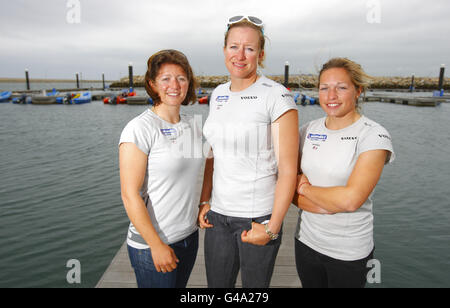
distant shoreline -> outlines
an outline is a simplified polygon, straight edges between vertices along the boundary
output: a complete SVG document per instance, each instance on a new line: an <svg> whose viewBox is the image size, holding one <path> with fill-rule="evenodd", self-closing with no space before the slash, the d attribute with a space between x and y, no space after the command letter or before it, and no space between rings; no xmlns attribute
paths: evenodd
<svg viewBox="0 0 450 308"><path fill-rule="evenodd" d="M411 77L374 77L369 87L371 89L408 89L411 84ZM287 86L290 88L316 88L317 84L317 76L313 75L291 75ZM213 88L228 81L230 76L196 76L198 85L203 88ZM438 85L438 78L422 77L415 76L415 89L430 90L436 90ZM53 79L37 78L35 79L30 79L30 83L74 83L77 81L73 79ZM105 83L109 83L110 88L129 87L128 77L124 77L119 80L105 80ZM25 83L25 78L10 78L0 77L0 83ZM133 79L134 87L144 87L144 76L137 76L135 75ZM284 83L284 76L278 75L271 76L266 76L280 83ZM450 90L450 78L445 78L443 88L446 90ZM83 83L102 83L102 80L79 80Z"/></svg>
<svg viewBox="0 0 450 308"><path fill-rule="evenodd" d="M373 77L373 80L370 82L369 89L409 89L411 82L411 77ZM316 89L317 85L317 75L290 75L287 87L295 89L296 88ZM219 85L229 81L229 76L196 76L198 85L203 88L214 88ZM438 84L438 78L422 77L415 76L414 88L418 90L437 90ZM124 77L118 81L110 84L110 88L128 87L129 84L128 77ZM133 81L134 87L144 87L144 76L134 76ZM284 83L284 76L280 75L267 75L265 76L279 83ZM446 91L450 89L450 78L445 78L443 87Z"/></svg>

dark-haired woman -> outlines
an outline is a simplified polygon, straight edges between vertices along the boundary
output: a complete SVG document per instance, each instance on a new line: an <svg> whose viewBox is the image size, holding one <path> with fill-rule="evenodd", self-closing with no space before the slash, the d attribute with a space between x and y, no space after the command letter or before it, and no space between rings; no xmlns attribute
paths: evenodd
<svg viewBox="0 0 450 308"><path fill-rule="evenodd" d="M129 227L127 241L130 260L136 275L138 287L149 287L182 288L186 286L196 258L198 247L198 228L196 224L199 198L196 185L202 162L201 155L191 155L185 149L201 148L201 130L191 117L180 114L180 107L196 100L194 75L187 59L182 53L174 50L163 50L150 57L145 78L146 89L154 102L153 108L148 109L128 123L121 134L119 146L121 190L123 202L131 223ZM192 144L192 140L198 144Z"/></svg>

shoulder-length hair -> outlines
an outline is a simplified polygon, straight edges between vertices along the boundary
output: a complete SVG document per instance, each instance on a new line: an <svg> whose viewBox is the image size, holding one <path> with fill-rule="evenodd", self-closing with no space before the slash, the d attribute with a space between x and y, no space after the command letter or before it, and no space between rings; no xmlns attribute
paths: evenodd
<svg viewBox="0 0 450 308"><path fill-rule="evenodd" d="M163 64L172 64L179 65L183 69L187 76L189 83L187 94L185 99L182 103L182 105L187 105L190 103L194 103L197 99L195 91L197 84L193 71L186 56L179 51L170 49L168 50L162 50L154 54L148 59L147 64L147 71L145 75L145 87L146 91L153 101L155 106L161 104L161 99L158 94L158 93L154 91L150 84L150 81L155 83L157 77L160 69Z"/></svg>

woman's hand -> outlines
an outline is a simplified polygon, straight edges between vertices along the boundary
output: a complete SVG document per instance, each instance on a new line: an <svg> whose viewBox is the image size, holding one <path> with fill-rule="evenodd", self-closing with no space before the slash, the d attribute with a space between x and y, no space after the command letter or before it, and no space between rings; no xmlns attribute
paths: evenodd
<svg viewBox="0 0 450 308"><path fill-rule="evenodd" d="M175 254L174 250L169 246L163 243L159 245L151 248L152 257L154 265L157 271L165 273L167 272L171 272L176 269L179 260Z"/></svg>
<svg viewBox="0 0 450 308"><path fill-rule="evenodd" d="M304 195L303 192L304 185L311 185L308 179L305 174L300 174L302 175L298 175L297 183L298 181L297 189L297 193L300 195Z"/></svg>
<svg viewBox="0 0 450 308"><path fill-rule="evenodd" d="M214 226L208 222L210 221L206 218L206 215L210 210L211 207L209 203L207 203L202 205L201 204L199 211L198 218L197 222L199 227L202 229L207 228L211 228Z"/></svg>
<svg viewBox="0 0 450 308"><path fill-rule="evenodd" d="M241 235L241 238L242 242L248 243L260 246L265 246L271 240L268 234L266 233L264 225L254 222L252 222L252 229L248 231L244 230Z"/></svg>

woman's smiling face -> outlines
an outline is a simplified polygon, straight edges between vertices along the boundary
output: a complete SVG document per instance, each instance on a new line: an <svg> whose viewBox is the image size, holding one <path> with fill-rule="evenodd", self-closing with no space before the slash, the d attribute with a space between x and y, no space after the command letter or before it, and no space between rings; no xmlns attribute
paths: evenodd
<svg viewBox="0 0 450 308"><path fill-rule="evenodd" d="M322 109L326 112L328 116L337 117L344 117L354 112L357 112L356 107L356 103L358 98L361 93L361 89L357 89L353 83L348 72L343 68L332 68L323 72L320 78L319 93L319 98Z"/></svg>
<svg viewBox="0 0 450 308"><path fill-rule="evenodd" d="M160 96L161 103L173 106L177 105L181 105L185 98L187 94L189 83L188 77L182 67L176 64L165 63L161 66L155 81L150 84L154 90Z"/></svg>
<svg viewBox="0 0 450 308"><path fill-rule="evenodd" d="M252 77L256 75L259 60L263 59L264 51L260 51L258 30L248 27L236 27L231 29L228 35L227 45L224 48L225 64L231 76L231 77L244 79Z"/></svg>

